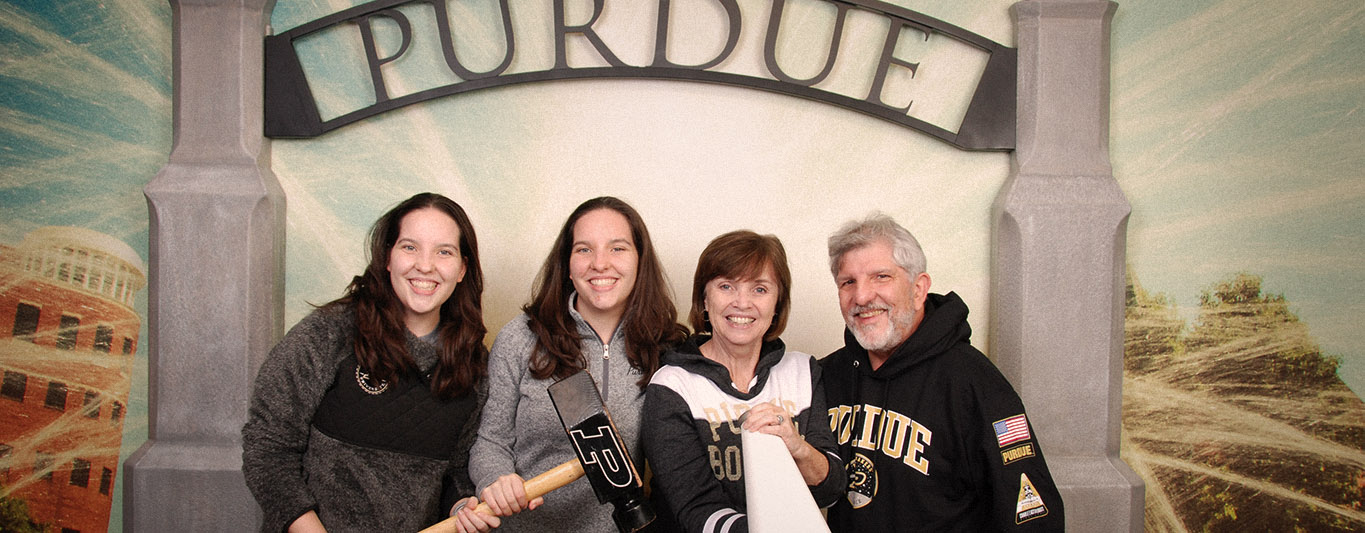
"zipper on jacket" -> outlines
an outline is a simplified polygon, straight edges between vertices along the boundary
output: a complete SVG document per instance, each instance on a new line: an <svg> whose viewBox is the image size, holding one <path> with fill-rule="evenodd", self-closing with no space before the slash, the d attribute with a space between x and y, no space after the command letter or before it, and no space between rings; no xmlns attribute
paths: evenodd
<svg viewBox="0 0 1365 533"><path fill-rule="evenodd" d="M603 344L604 348L602 358L602 394L604 402L608 396L609 388L609 370L608 365L610 357L609 350L609 344Z"/></svg>

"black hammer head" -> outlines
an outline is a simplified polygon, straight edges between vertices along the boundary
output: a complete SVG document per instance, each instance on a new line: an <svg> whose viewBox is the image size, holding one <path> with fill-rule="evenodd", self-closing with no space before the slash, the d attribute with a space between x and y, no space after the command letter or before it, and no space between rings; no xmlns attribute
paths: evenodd
<svg viewBox="0 0 1365 533"><path fill-rule="evenodd" d="M644 496L639 475L603 403L592 378L587 372L581 371L551 385L548 389L552 401L592 487L600 503L612 502L614 509L613 517L621 533L638 531L654 520L655 514Z"/></svg>

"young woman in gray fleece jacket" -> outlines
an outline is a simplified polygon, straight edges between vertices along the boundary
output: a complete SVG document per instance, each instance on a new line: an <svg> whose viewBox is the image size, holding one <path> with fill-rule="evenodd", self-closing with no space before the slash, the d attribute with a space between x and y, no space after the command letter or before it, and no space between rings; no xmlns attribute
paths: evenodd
<svg viewBox="0 0 1365 533"><path fill-rule="evenodd" d="M265 513L261 531L416 531L448 515L457 498L474 495L465 465L486 394L486 354L481 307L482 277L474 229L462 208L444 196L424 192L405 201L381 217L370 231L368 268L354 279L342 298L325 305L299 322L270 353L257 374L243 435L243 472L248 486Z"/></svg>
<svg viewBox="0 0 1365 533"><path fill-rule="evenodd" d="M586 478L580 479L539 499L527 500L522 481L576 457L546 390L554 381L584 369L593 377L616 426L639 470L644 471L639 429L644 387L658 366L661 353L685 338L685 329L676 322L676 311L643 220L633 208L617 198L601 197L582 203L565 222L537 279L532 301L523 308L524 314L508 323L500 332L491 350L489 369L490 392L475 445L471 452L470 472L483 500L502 518L501 530L543 532L547 531L616 532L611 516L613 506L599 504Z"/></svg>

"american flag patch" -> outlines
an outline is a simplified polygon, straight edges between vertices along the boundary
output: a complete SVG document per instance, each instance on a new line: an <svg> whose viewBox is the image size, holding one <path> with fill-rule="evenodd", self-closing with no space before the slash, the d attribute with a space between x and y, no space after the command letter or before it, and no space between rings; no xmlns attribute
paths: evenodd
<svg viewBox="0 0 1365 533"><path fill-rule="evenodd" d="M994 430L999 446L1003 447L1021 441L1030 439L1030 434L1027 421L1024 413L1013 417L998 421L993 424Z"/></svg>

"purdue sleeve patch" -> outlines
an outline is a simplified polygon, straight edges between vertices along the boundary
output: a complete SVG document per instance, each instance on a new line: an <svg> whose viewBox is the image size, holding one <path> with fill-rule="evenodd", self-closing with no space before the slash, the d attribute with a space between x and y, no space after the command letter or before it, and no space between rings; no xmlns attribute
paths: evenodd
<svg viewBox="0 0 1365 533"><path fill-rule="evenodd" d="M1035 456L1034 445L1030 442L1019 446L1005 450L1001 452L1003 464L1007 465L1018 460Z"/></svg>
<svg viewBox="0 0 1365 533"><path fill-rule="evenodd" d="M1037 492L1034 486L1026 475L1021 473L1019 494L1016 509L1016 524L1021 524L1030 520L1047 515L1048 511L1041 497Z"/></svg>

